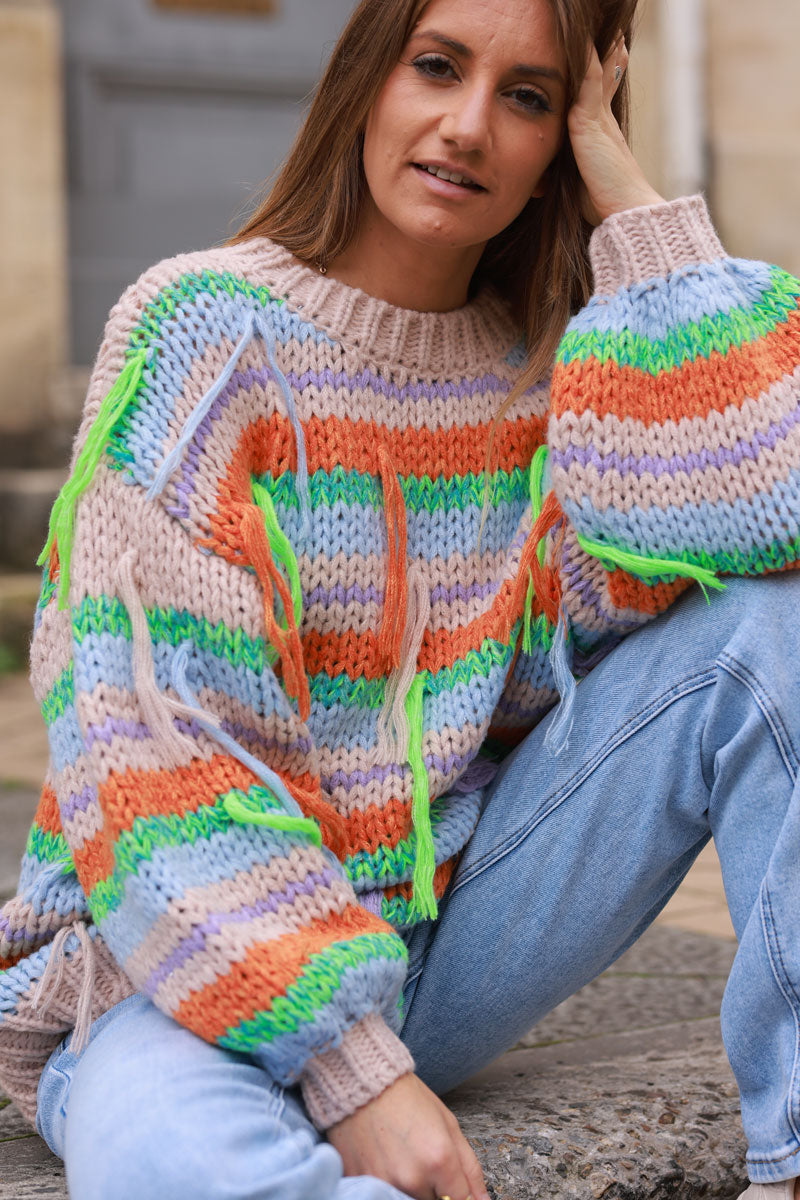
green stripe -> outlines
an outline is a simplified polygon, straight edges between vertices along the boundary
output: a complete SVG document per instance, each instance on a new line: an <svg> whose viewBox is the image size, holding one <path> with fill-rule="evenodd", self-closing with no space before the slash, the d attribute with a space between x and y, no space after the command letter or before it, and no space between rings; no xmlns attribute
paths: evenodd
<svg viewBox="0 0 800 1200"><path fill-rule="evenodd" d="M214 626L206 619L182 610L158 607L145 610L151 639L155 644L162 643L175 647L191 639L199 649L226 659L234 667L242 666L261 675L265 668L265 662L274 663L277 657L272 647L266 647L262 637L250 638L241 628L231 629L221 621ZM131 639L131 623L125 606L117 597L102 596L86 598L73 612L73 635L78 645L89 635L106 633Z"/></svg>
<svg viewBox="0 0 800 1200"><path fill-rule="evenodd" d="M703 551L683 551L670 556L675 562L705 568L716 575L753 576L781 570L800 560L800 537L789 541L777 540L765 547L757 547L747 552L737 550L710 555ZM677 572L643 579L649 585L674 580L681 572ZM634 571L629 571L635 578L643 578ZM597 558L602 562L602 554Z"/></svg>
<svg viewBox="0 0 800 1200"><path fill-rule="evenodd" d="M485 474L481 472L433 479L429 476L399 476L407 511L411 513L449 511L483 507L485 491ZM312 508L331 507L336 504L357 505L383 510L383 490L379 479L370 474L347 470L337 465L331 472L315 471L308 479ZM515 467L510 473L499 469L489 491L489 502L496 507L527 500L528 491L527 472ZM267 491L275 505L288 509L300 509L293 472L286 472L274 478L270 473L256 477L259 484Z"/></svg>
<svg viewBox="0 0 800 1200"><path fill-rule="evenodd" d="M398 842L394 848L382 844L374 853L362 852L346 857L343 864L346 873L351 880L368 879L375 881L403 882L411 878L416 859L417 832L413 828L409 837ZM441 797L432 803L430 815L431 826L434 830L441 822L443 811L447 806L447 798Z"/></svg>
<svg viewBox="0 0 800 1200"><path fill-rule="evenodd" d="M180 817L175 814L158 814L134 819L131 830L122 831L114 844L114 868L112 874L95 885L89 898L89 904L94 918L98 923L118 908L123 898L127 877L138 874L139 863L151 861L155 850L190 844L209 839L214 833L227 831L230 827L239 828L240 823L232 819L225 806L225 800L231 798L240 802L252 801L264 809L283 812L283 807L270 791L260 785L254 785L247 791L236 789L214 796L214 803L201 805L197 810ZM300 841L305 845L308 840L258 825L268 842L287 849ZM254 824L251 836L256 837Z"/></svg>
<svg viewBox="0 0 800 1200"><path fill-rule="evenodd" d="M272 1043L283 1035L296 1033L304 1023L310 1023L323 1008L330 1004L341 988L343 974L359 967L368 966L377 959L393 962L407 962L407 951L401 939L394 933L369 933L346 942L336 942L313 954L296 979L287 987L285 995L275 997L269 1010L261 1010L251 1018L229 1028L225 1036L218 1039L219 1045L245 1054L258 1045Z"/></svg>
<svg viewBox="0 0 800 1200"><path fill-rule="evenodd" d="M26 854L44 863L64 862L66 872L74 867L70 849L65 837L62 833L55 834L43 831L35 822L30 829L26 845Z"/></svg>
<svg viewBox="0 0 800 1200"><path fill-rule="evenodd" d="M57 581L49 579L49 566L45 565L43 571L43 579L39 599L37 603L37 611L41 611L45 609L57 591Z"/></svg>
<svg viewBox="0 0 800 1200"><path fill-rule="evenodd" d="M331 676L324 671L309 677L309 687L312 700L327 709L337 706L376 709L383 705L386 683L385 679L368 680L362 677L352 680L346 673Z"/></svg>
<svg viewBox="0 0 800 1200"><path fill-rule="evenodd" d="M567 333L560 344L556 361L565 365L575 362L583 363L592 357L602 364L611 362L619 366L629 366L653 375L674 369L699 358L708 358L715 352L725 355L732 349L738 349L770 334L797 309L800 284L792 276L776 270L773 274L774 290L750 308L738 307L727 313L704 317L700 322L677 326L665 339L655 340L627 331L622 333L594 331L586 332L575 331Z"/></svg>
<svg viewBox="0 0 800 1200"><path fill-rule="evenodd" d="M74 705L74 667L71 661L47 694L41 706L42 715L48 728L70 708Z"/></svg>
<svg viewBox="0 0 800 1200"><path fill-rule="evenodd" d="M484 640L480 649L468 651L464 659L460 659L451 667L444 667L438 672L427 676L426 691L438 694L453 689L457 683L469 684L477 674L487 679L498 666L507 667L513 654L517 636L512 630L512 638L509 646L488 638ZM385 679L367 680L361 677L353 681L347 674L329 675L325 671L309 677L310 692L312 700L327 709L337 706L377 709L383 704L386 683Z"/></svg>

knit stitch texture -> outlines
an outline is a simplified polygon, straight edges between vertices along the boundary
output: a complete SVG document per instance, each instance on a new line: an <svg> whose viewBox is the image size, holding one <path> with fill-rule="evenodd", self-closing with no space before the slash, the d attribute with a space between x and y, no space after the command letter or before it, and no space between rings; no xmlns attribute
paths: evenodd
<svg viewBox="0 0 800 1200"><path fill-rule="evenodd" d="M32 682L50 733L51 766L23 859L19 893L0 914L0 1081L33 1119L37 1078L56 1041L135 989L205 1040L254 1055L281 1085L301 1084L314 1123L326 1129L414 1067L396 1033L407 960L402 932L432 917L478 820L496 748L513 746L563 697L564 716L552 750L568 743L570 690L621 637L662 612L691 581L791 567L800 556L800 283L776 268L725 257L699 198L613 216L595 232L591 249L598 291L565 331L552 378L517 399L497 427L495 469L487 483L484 464L494 415L520 376L525 357L505 306L489 292L454 313L402 311L320 275L265 239L161 262L129 289L112 312L93 376L69 482L55 509L32 650Z"/></svg>

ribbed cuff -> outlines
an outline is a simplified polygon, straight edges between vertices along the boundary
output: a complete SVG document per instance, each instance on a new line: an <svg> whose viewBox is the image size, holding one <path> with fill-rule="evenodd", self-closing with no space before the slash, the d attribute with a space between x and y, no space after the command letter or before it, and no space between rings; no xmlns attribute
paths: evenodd
<svg viewBox="0 0 800 1200"><path fill-rule="evenodd" d="M345 1033L339 1046L310 1060L300 1079L304 1101L313 1124L320 1130L324 1130L342 1120L379 1095L400 1077L414 1071L414 1062L408 1050L378 1015L373 1013L368 1015Z"/></svg>
<svg viewBox="0 0 800 1200"><path fill-rule="evenodd" d="M595 294L613 294L618 290L702 262L709 263L724 257L725 253L714 229L703 196L698 195L656 205L628 210L608 217L593 233L590 244L590 256L594 277Z"/></svg>

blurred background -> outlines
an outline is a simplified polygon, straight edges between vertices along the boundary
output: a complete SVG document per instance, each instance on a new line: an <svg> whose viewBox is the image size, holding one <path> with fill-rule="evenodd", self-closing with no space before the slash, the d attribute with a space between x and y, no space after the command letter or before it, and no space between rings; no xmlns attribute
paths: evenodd
<svg viewBox="0 0 800 1200"><path fill-rule="evenodd" d="M38 580L34 561L42 544L50 505L61 483L87 380L108 310L128 283L158 258L222 241L235 229L254 188L272 172L285 154L319 71L355 0L0 0L0 676L0 779L35 778L44 747L38 718L31 711L22 672ZM669 197L703 189L730 253L768 259L800 274L800 90L797 83L800 3L791 0L643 0L631 67L635 148L654 185Z"/></svg>

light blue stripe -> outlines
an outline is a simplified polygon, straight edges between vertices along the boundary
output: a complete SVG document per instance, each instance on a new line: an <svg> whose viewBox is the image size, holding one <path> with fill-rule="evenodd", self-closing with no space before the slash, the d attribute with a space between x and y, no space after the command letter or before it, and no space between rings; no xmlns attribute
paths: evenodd
<svg viewBox="0 0 800 1200"><path fill-rule="evenodd" d="M75 692L91 693L99 684L116 687L129 692L134 690L131 643L125 634L99 633L90 633L74 646L74 668Z"/></svg>
<svg viewBox="0 0 800 1200"><path fill-rule="evenodd" d="M236 343L241 335L247 314L258 306L254 299L241 296L232 297L223 288L215 296L209 292L178 307L177 315L162 322L159 349L153 370L148 374L149 383L131 417L130 428L125 440L134 460L129 466L134 479L144 487L149 487L162 456L170 420L174 418L176 398L184 394L188 376L197 360L210 348L220 348L224 338ZM335 345L328 335L303 321L284 304L275 301L267 306L279 342L282 346L295 339L301 345L310 340L317 344ZM263 363L268 361L264 350Z"/></svg>
<svg viewBox="0 0 800 1200"><path fill-rule="evenodd" d="M84 752L84 743L74 706L67 706L62 715L58 717L48 729L48 738L53 768L57 773L69 766L73 766Z"/></svg>
<svg viewBox="0 0 800 1200"><path fill-rule="evenodd" d="M296 841L269 828L231 824L226 832L213 833L203 841L203 852L199 853L197 843L185 842L177 846L155 848L150 859L139 863L138 874L125 875L123 894L118 906L102 920L102 933L116 957L122 962L144 941L158 917L164 914L172 900L182 899L191 888L204 888L235 877L237 872L251 870L257 863L267 863L273 858L286 852Z"/></svg>
<svg viewBox="0 0 800 1200"><path fill-rule="evenodd" d="M716 314L727 315L736 307L750 308L764 299L773 287L773 268L763 263L740 259L726 259L712 264L702 264L661 277L655 277L628 288L621 288L612 296L595 296L568 324L566 333L629 333L655 341L677 336L682 328Z"/></svg>
<svg viewBox="0 0 800 1200"><path fill-rule="evenodd" d="M800 532L800 469L790 471L788 480L777 484L772 493L758 492L753 500L737 500L732 504L721 501L661 508L654 506L646 510L636 506L625 514L611 506L599 512L586 496L579 505L569 499L562 502L567 517L579 532L593 540L608 540L613 544L646 556L679 558L684 550L691 555L746 554L769 547L779 531L783 544L797 539Z"/></svg>

